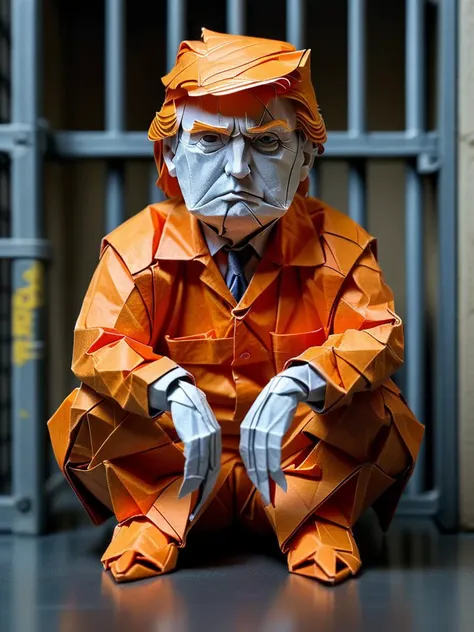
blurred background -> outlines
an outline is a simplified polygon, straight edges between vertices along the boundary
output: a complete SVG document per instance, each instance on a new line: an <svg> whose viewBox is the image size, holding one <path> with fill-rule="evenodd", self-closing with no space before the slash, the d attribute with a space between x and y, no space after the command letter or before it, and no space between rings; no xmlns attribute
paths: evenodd
<svg viewBox="0 0 474 632"><path fill-rule="evenodd" d="M356 219L378 238L379 259L406 327L406 365L396 378L414 411L427 427L425 449L399 510L403 516L432 516L443 529L474 527L474 420L470 417L473 401L474 354L469 351L474 336L470 262L474 263L472 205L473 183L474 85L474 0L452 0L257 0L218 0L206 2L195 0L0 0L0 289L1 295L0 530L29 534L86 519L54 463L46 439L46 420L76 384L70 369L73 326L97 261L101 238L117 224L163 196L155 186L156 174L146 131L165 94L160 79L172 66L180 40L200 38L200 27L291 41L297 48L311 48L313 83L330 136L325 155L317 160L311 182L312 193Z"/></svg>

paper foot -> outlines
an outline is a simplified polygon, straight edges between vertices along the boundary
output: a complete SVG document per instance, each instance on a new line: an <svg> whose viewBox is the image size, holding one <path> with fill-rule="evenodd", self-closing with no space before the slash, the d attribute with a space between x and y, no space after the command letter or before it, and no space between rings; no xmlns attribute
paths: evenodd
<svg viewBox="0 0 474 632"><path fill-rule="evenodd" d="M327 521L313 517L301 527L289 543L288 566L290 572L316 579L324 583L331 584L339 583L356 574L361 568L360 555L351 530Z"/></svg>
<svg viewBox="0 0 474 632"><path fill-rule="evenodd" d="M177 561L178 552L176 544L173 542L154 525L145 518L137 518L117 526L112 540L101 560L105 570L110 570L116 582L134 581L167 573L175 569Z"/></svg>

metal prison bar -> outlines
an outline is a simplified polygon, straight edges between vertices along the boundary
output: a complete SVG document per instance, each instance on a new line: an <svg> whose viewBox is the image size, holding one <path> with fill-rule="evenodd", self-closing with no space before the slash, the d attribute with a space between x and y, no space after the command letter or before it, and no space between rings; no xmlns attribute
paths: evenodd
<svg viewBox="0 0 474 632"><path fill-rule="evenodd" d="M45 415L43 396L45 386L43 361L44 349L42 325L43 287L43 260L49 257L49 245L42 239L41 188L38 97L39 8L37 0L1 2L3 29L9 39L11 62L10 69L11 103L8 122L0 123L0 151L6 154L10 161L10 234L0 238L0 260L11 260L11 332L8 337L13 349L10 358L11 384L11 406L10 423L12 435L11 456L11 492L0 497L0 528L20 533L37 533L42 526L43 508L43 468L42 464Z"/></svg>
<svg viewBox="0 0 474 632"><path fill-rule="evenodd" d="M11 292L10 277L10 262L3 258L0 262L0 494L9 494L11 489L11 429L10 420L11 398L11 374L10 361L11 351L10 328L10 296ZM6 123L9 119L10 103L10 82L9 51L10 41L8 25L8 15L5 10L5 3L0 4L0 124ZM8 237L10 230L10 211L9 196L10 162L8 155L1 153L0 158L0 237Z"/></svg>
<svg viewBox="0 0 474 632"><path fill-rule="evenodd" d="M418 416L433 428L435 448L434 488L426 489L422 457L400 509L404 513L436 516L445 528L457 527L456 330L456 236L455 197L456 1L438 3L438 72L437 127L435 131L426 131L424 119L424 0L406 0L406 130L401 132L366 132L365 84L366 0L348 0L348 131L329 133L326 157L348 160L349 164L349 213L358 222L366 224L366 191L365 162L369 159L392 158L404 159L406 163L407 358L406 362L407 398ZM42 241L39 184L40 152L37 101L38 0L13 1L12 28L13 106L12 123L0 125L0 150L8 153L12 161L12 233L10 238L0 238L0 257L13 259L13 292L25 285L23 273L33 263L48 256L47 244ZM123 160L151 157L151 149L145 133L124 131L124 59L125 0L106 0L105 50L106 131L100 132L56 131L49 138L53 154L57 158L103 158L109 161L104 230L110 230L124 219ZM39 354L22 366L13 365L13 393L12 420L14 431L13 489L10 496L0 497L0 527L31 533L37 531L41 525L42 472L38 446L44 431L45 420L41 406L39 384L41 360ZM434 419L426 420L423 408L426 395L426 378L422 369L425 355L423 248L423 195L421 177L432 173L437 177L439 234L438 307L436 322L436 382L434 392ZM171 67L180 41L185 38L186 0L167 0L167 65ZM302 0L286 0L287 39L300 48L312 43L304 41L306 2ZM227 31L235 33L245 33L246 0L227 0ZM31 334L33 340L40 340L39 320L35 318ZM158 198L152 174L154 199ZM318 184L313 177L312 192Z"/></svg>

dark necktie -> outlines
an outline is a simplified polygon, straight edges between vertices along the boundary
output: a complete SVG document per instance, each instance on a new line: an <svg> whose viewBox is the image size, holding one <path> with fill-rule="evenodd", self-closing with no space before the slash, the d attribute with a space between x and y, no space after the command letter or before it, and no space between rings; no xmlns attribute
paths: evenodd
<svg viewBox="0 0 474 632"><path fill-rule="evenodd" d="M240 301L248 285L244 272L245 267L252 255L252 246L248 245L239 250L228 250L228 267L226 277L226 283L237 303Z"/></svg>

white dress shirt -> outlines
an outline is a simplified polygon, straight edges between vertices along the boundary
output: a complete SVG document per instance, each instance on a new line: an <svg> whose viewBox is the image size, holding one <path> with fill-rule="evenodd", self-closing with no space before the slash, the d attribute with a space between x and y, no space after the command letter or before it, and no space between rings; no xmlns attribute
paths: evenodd
<svg viewBox="0 0 474 632"><path fill-rule="evenodd" d="M221 250L226 246L230 246L230 242L227 238L219 236L214 230L202 222L200 222L205 240L211 255L214 259L224 279L226 279L227 273L227 255ZM264 253L270 233L276 222L273 222L267 226L260 232L255 235L248 243L253 249L253 253L244 268L244 276L249 283ZM239 251L239 248L234 249Z"/></svg>

